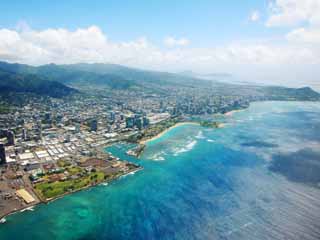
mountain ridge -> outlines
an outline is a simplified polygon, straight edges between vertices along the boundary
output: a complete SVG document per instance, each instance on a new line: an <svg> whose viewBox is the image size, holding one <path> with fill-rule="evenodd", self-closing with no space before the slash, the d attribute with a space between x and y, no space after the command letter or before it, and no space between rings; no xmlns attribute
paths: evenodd
<svg viewBox="0 0 320 240"><path fill-rule="evenodd" d="M56 82L70 88L75 87L79 89L84 90L91 88L102 90L105 88L112 90L150 89L155 92L166 92L170 89L175 88L180 90L184 88L204 90L205 91L212 91L212 94L227 95L236 95L243 96L250 95L264 96L268 99L275 100L305 100L316 101L320 100L320 94L309 87L292 88L277 86L243 85L231 84L185 76L180 74L153 71L137 69L115 64L93 63L63 64L65 65L49 64L38 66L32 66L24 64L0 62L0 70L30 78L33 76L38 84L42 81ZM49 91L47 95L50 95L50 89L43 87Z"/></svg>

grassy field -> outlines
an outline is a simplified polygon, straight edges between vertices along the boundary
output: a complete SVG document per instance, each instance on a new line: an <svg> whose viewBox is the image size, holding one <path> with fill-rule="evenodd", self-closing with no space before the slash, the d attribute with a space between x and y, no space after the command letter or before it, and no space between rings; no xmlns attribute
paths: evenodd
<svg viewBox="0 0 320 240"><path fill-rule="evenodd" d="M42 199L46 200L48 199L57 197L66 193L78 190L82 188L90 186L101 182L105 180L106 176L103 172L94 172L96 173L91 173L83 177L81 177L77 179L73 179L62 181L56 181L51 183L47 182L41 183L36 184L35 187L36 192L40 195Z"/></svg>

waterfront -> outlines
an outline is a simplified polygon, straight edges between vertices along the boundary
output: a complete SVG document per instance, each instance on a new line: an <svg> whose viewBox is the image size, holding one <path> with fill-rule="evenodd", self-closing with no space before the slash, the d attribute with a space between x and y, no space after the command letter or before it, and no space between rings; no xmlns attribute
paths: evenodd
<svg viewBox="0 0 320 240"><path fill-rule="evenodd" d="M200 123L196 122L179 122L177 123L171 127L170 127L167 129L152 137L144 140L139 141L139 144L148 144L146 143L151 142L155 140L156 140L161 137L169 131L177 127L185 125L200 125Z"/></svg>
<svg viewBox="0 0 320 240"><path fill-rule="evenodd" d="M227 117L225 128L217 129L204 128L196 125L182 125L171 129L153 141L147 142L147 148L139 160L124 154L132 146L119 144L107 149L118 158L130 160L141 165L145 168L133 175L128 175L106 186L101 185L70 195L46 205L38 205L35 210L9 216L6 224L0 225L0 239L7 239L184 239L315 239L319 239L320 233L319 217L320 205L319 173L316 162L319 157L320 135L320 103L307 103L266 102L253 104L250 108ZM302 166L296 163L297 159L303 162Z"/></svg>

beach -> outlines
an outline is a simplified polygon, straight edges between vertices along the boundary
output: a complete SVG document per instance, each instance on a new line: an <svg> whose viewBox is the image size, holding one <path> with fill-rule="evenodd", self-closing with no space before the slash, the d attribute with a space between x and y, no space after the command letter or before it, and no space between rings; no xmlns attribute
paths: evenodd
<svg viewBox="0 0 320 240"><path fill-rule="evenodd" d="M178 126L189 125L200 125L200 123L194 122L180 122L178 123L177 123L169 128L161 132L153 137L143 140L139 141L139 144L143 144L143 145L151 141L155 140L159 138L165 134L172 129L178 127Z"/></svg>
<svg viewBox="0 0 320 240"><path fill-rule="evenodd" d="M232 116L234 113L243 111L244 110L246 109L240 109L238 110L234 110L224 113L225 116Z"/></svg>

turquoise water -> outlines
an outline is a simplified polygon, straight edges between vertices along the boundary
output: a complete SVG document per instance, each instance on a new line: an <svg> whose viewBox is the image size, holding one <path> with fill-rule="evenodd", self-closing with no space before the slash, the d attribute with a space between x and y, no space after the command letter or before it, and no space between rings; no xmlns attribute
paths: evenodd
<svg viewBox="0 0 320 240"><path fill-rule="evenodd" d="M106 186L101 185L63 198L46 205L39 205L32 211L28 211L7 217L7 223L0 226L0 240L13 239L118 239L320 239L320 103L265 102L252 104L250 108L226 118L227 125L221 129L209 129L193 125L186 125L175 128L155 141L150 142L141 159L135 159L124 155L128 145L115 145L107 150L122 158L137 162L143 166L144 170L122 178Z"/></svg>

